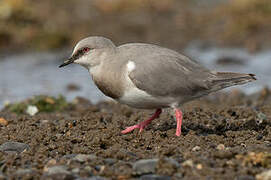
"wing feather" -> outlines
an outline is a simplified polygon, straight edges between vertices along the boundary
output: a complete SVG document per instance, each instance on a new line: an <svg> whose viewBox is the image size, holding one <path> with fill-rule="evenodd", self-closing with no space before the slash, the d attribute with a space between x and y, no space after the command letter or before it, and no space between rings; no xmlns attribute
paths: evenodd
<svg viewBox="0 0 271 180"><path fill-rule="evenodd" d="M134 70L129 73L129 77L135 85L138 88L145 91L150 94L156 96L168 96L172 97L185 96L197 96L203 93L209 89L209 84L207 80L210 75L210 71L201 66L193 61L189 61L187 58L183 61L182 57L165 55L161 55L157 56L149 55L134 60L136 67Z"/></svg>

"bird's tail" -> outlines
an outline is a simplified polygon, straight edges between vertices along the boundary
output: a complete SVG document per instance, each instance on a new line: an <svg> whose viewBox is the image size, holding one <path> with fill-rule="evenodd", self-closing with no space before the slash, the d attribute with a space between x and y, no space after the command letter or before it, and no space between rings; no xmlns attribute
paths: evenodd
<svg viewBox="0 0 271 180"><path fill-rule="evenodd" d="M252 81L256 80L255 75L253 74L234 73L231 72L218 72L214 73L215 77L211 80L212 91L218 91L218 90L226 88L231 86L244 84Z"/></svg>

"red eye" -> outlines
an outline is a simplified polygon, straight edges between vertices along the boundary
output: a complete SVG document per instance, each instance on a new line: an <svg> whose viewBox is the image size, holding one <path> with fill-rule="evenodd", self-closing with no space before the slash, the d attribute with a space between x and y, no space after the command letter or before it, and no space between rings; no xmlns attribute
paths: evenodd
<svg viewBox="0 0 271 180"><path fill-rule="evenodd" d="M86 47L84 48L83 49L83 53L85 53L89 51L91 49L87 47Z"/></svg>

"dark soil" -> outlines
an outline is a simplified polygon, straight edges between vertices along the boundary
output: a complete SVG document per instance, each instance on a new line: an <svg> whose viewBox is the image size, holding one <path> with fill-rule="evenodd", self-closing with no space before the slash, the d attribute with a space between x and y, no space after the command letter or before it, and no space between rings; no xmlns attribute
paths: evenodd
<svg viewBox="0 0 271 180"><path fill-rule="evenodd" d="M111 179L136 179L141 177L133 172L133 165L137 160L159 158L154 174L169 176L175 179L249 179L253 179L256 175L271 167L270 159L271 151L271 107L269 91L266 89L254 95L247 96L237 91L225 94L214 94L202 99L183 105L184 117L181 137L175 137L175 128L176 124L171 111L167 110L140 134L136 131L126 135L119 133L127 126L133 125L148 118L153 111L138 110L129 108L115 103L101 103L97 105L93 105L82 99L71 109L64 112L50 113L39 113L33 117L26 115L17 115L6 110L0 111L0 115L10 123L6 126L0 126L0 145L9 141L21 142L30 145L29 149L19 154L0 152L0 176L11 178L17 178L22 177L28 179L50 178L45 174L49 166L62 165L67 166L67 171L72 172L69 176L61 175L50 177L54 179L73 179L79 177L99 176ZM71 159L75 154L92 154L98 157L83 161L78 161ZM177 161L180 166L174 166L166 161L166 158L171 158ZM17 172L23 169L30 169L27 175Z"/></svg>

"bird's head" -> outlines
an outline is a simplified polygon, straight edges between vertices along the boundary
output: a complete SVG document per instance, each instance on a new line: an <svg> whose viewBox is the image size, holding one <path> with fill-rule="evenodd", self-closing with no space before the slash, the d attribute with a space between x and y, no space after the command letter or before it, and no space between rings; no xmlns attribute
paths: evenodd
<svg viewBox="0 0 271 180"><path fill-rule="evenodd" d="M74 48L73 52L69 59L65 61L59 66L60 68L70 64L73 63L79 64L87 68L90 68L100 64L101 61L104 54L115 49L115 46L112 41L108 39L103 37L92 36L90 37L85 38L78 42Z"/></svg>

